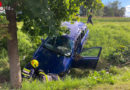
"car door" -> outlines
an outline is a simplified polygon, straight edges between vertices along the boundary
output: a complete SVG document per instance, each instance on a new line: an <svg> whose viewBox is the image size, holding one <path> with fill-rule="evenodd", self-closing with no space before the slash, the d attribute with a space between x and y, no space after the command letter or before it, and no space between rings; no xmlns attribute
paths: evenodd
<svg viewBox="0 0 130 90"><path fill-rule="evenodd" d="M95 69L97 65L99 59L102 49L102 47L91 47L93 48L83 49L81 53L78 57L80 58L78 59L74 59L72 63L72 68L88 68Z"/></svg>

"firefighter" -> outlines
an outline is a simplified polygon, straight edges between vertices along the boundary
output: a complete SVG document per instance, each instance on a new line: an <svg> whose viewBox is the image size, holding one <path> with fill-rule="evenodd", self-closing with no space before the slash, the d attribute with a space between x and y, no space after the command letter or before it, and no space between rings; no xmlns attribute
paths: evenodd
<svg viewBox="0 0 130 90"><path fill-rule="evenodd" d="M87 23L91 23L93 26L92 17L92 10L88 10L88 18Z"/></svg>
<svg viewBox="0 0 130 90"><path fill-rule="evenodd" d="M37 67L39 66L39 62L37 60L33 59L32 61L27 64L24 68L22 72L22 77L24 78L28 78L29 79L33 77L34 77L34 75L36 72Z"/></svg>
<svg viewBox="0 0 130 90"><path fill-rule="evenodd" d="M25 66L25 67L22 72L22 77L25 78L29 79L34 78L38 78L43 81L48 81L46 82L50 81L55 80L60 80L59 76L56 74L51 74L51 73L47 75L43 70L36 68L39 66L39 62L38 61L34 59L35 60L33 60Z"/></svg>

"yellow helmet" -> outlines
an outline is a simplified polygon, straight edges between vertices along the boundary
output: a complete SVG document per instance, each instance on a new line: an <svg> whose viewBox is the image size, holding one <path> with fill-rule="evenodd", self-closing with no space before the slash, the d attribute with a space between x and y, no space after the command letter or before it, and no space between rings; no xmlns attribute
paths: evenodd
<svg viewBox="0 0 130 90"><path fill-rule="evenodd" d="M31 65L35 68L37 68L39 66L39 62L35 59L34 58L31 62Z"/></svg>

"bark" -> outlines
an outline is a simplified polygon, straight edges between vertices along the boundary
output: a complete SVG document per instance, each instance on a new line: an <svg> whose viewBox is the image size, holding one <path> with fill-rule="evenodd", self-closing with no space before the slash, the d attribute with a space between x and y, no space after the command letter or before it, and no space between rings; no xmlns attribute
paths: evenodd
<svg viewBox="0 0 130 90"><path fill-rule="evenodd" d="M10 66L10 77L11 87L14 88L20 88L21 86L21 71L19 57L18 52L18 48L17 33L16 16L16 12L13 10L6 10L6 17L9 22L8 27L8 32L10 36L10 39L9 37L7 42L8 46L7 44L8 50L8 54Z"/></svg>

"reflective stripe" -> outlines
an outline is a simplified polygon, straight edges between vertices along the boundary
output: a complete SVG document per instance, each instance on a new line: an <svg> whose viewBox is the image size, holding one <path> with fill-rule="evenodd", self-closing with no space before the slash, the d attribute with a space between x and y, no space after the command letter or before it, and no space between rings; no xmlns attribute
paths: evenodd
<svg viewBox="0 0 130 90"><path fill-rule="evenodd" d="M60 77L58 75L58 80L60 80Z"/></svg>
<svg viewBox="0 0 130 90"><path fill-rule="evenodd" d="M47 83L48 81L48 79L47 75L43 72L38 73L41 74L45 76Z"/></svg>
<svg viewBox="0 0 130 90"><path fill-rule="evenodd" d="M23 75L26 76L31 76L29 75L22 72Z"/></svg>
<svg viewBox="0 0 130 90"><path fill-rule="evenodd" d="M38 73L40 74L47 75L43 72Z"/></svg>
<svg viewBox="0 0 130 90"><path fill-rule="evenodd" d="M29 72L30 72L30 70L26 68L25 68L22 70Z"/></svg>
<svg viewBox="0 0 130 90"><path fill-rule="evenodd" d="M24 70L23 71L24 73L29 74L29 72Z"/></svg>

